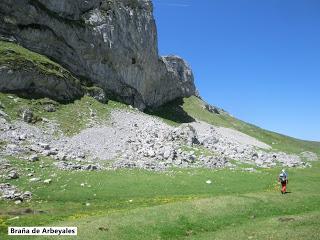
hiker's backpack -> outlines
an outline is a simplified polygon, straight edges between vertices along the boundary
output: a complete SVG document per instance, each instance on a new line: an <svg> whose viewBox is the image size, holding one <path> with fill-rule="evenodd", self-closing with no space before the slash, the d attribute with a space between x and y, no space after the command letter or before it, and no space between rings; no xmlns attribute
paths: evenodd
<svg viewBox="0 0 320 240"><path fill-rule="evenodd" d="M279 177L281 182L282 183L286 182L287 178L286 174L285 173L281 173Z"/></svg>

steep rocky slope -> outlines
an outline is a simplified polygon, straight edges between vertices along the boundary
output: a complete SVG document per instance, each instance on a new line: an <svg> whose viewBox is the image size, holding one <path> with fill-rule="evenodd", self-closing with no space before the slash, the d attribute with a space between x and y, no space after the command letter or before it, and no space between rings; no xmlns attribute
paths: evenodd
<svg viewBox="0 0 320 240"><path fill-rule="evenodd" d="M29 101L9 95L1 95L3 113L7 112L7 118L0 117L0 142L4 143L0 150L0 156L18 156L23 159L30 159L35 154L53 157L59 167L69 169L100 168L100 164L106 164L115 168L132 167L161 170L172 167L205 167L214 168L228 166L232 166L233 162L240 162L265 167L280 165L291 167L298 166L309 166L307 162L317 158L316 154L304 151L296 154L285 153L255 138L234 129L212 125L200 120L175 126L167 124L161 118L148 115L127 107L112 107L111 103L107 104L102 104L88 97L78 101L83 104L76 103L73 108L79 108L71 115L76 115L79 120L69 119L73 116L66 119L61 118L66 109L58 105L49 113L44 112L52 103L43 101L36 105ZM21 121L14 121L14 111L21 105L33 112L33 116L39 115L44 120L35 124L28 124ZM72 134L62 128L62 124L66 121L75 125L79 124L83 127ZM218 114L208 112L213 118ZM80 124L80 120L86 120L86 124ZM106 106L108 109L101 109L100 106Z"/></svg>
<svg viewBox="0 0 320 240"><path fill-rule="evenodd" d="M131 104L141 109L158 106L164 103L177 98L196 94L192 71L184 60L175 56L159 57L157 47L157 35L155 22L153 16L153 8L151 0L93 0L89 1L81 0L5 0L0 2L0 37L20 44L26 48L46 56L58 63L71 72L85 84L90 86L95 85L102 88L110 95L114 95ZM8 77L7 74L1 74L1 81ZM17 79L21 79L21 74L17 74Z"/></svg>
<svg viewBox="0 0 320 240"><path fill-rule="evenodd" d="M13 94L6 94L0 93L0 184L0 199L15 200L18 205L23 201L29 201L32 196L32 192L25 192L11 184L20 179L25 179L30 183L50 184L56 175L45 176L41 175L42 170L50 169L76 171L97 171L109 169L134 168L162 171L170 171L177 168L227 168L253 172L258 171L262 168L280 167L291 167L306 168L317 164L320 143L306 142L279 135L251 126L232 117L221 109L211 110L215 107L206 107L203 101L195 97L183 99L184 103L177 105L170 103L176 118L181 117L179 122L170 121L156 111L152 114L159 116L151 116L119 103L111 101L105 104L87 96L68 104L61 104L48 99L25 99ZM179 107L192 117L179 116ZM169 106L164 106L168 115L172 117ZM39 165L39 171L32 170L35 165ZM21 168L21 164L25 164L29 167ZM259 137L249 136L254 134Z"/></svg>

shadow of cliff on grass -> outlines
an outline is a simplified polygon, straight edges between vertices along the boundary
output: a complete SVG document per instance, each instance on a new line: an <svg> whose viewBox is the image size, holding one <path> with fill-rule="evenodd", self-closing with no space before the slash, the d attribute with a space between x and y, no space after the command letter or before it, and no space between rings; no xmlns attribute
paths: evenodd
<svg viewBox="0 0 320 240"><path fill-rule="evenodd" d="M194 122L196 120L188 114L183 108L184 100L180 98L172 101L164 105L154 109L149 109L144 112L147 113L147 114L160 117L161 118L171 121L178 124Z"/></svg>

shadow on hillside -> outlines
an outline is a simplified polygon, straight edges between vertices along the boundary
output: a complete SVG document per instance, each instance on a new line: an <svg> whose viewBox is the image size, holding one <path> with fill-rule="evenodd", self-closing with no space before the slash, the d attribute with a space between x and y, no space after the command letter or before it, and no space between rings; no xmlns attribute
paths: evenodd
<svg viewBox="0 0 320 240"><path fill-rule="evenodd" d="M157 116L161 118L166 119L172 121L176 123L188 123L193 122L196 120L188 114L183 108L184 103L183 99L177 99L175 100L170 102L162 106L155 109L150 109L144 112L150 115Z"/></svg>
<svg viewBox="0 0 320 240"><path fill-rule="evenodd" d="M15 95L20 98L28 100L35 100L48 99L57 103L64 104L68 104L73 103L77 100L81 99L84 96L80 95L76 96L72 99L57 99L51 96L47 96L47 95L35 92L31 90L25 89L23 90L1 91L2 93Z"/></svg>

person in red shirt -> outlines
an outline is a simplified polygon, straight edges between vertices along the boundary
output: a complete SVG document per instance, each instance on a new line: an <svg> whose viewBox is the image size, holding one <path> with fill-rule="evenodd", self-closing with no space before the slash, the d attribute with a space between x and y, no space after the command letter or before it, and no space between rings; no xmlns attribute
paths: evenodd
<svg viewBox="0 0 320 240"><path fill-rule="evenodd" d="M286 187L287 189L288 179L288 175L285 171L284 169L283 169L279 176L278 180L281 184L282 188L281 189L281 193L284 194L288 191L287 190Z"/></svg>

